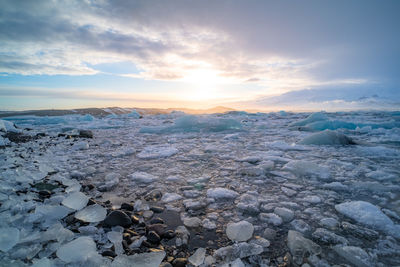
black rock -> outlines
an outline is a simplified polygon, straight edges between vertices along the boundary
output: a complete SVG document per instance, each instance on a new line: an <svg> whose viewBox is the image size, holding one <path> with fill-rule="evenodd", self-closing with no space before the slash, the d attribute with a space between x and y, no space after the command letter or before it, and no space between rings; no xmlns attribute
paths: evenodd
<svg viewBox="0 0 400 267"><path fill-rule="evenodd" d="M177 258L173 260L172 265L175 267L185 267L187 262L187 258Z"/></svg>
<svg viewBox="0 0 400 267"><path fill-rule="evenodd" d="M138 224L140 220L139 219L137 216L133 215L132 214L131 219L134 224Z"/></svg>
<svg viewBox="0 0 400 267"><path fill-rule="evenodd" d="M116 210L114 211L113 211L108 215L104 221L104 224L111 227L114 226L118 226L127 227L131 225L132 223L132 222L129 216L125 213L122 211Z"/></svg>
<svg viewBox="0 0 400 267"><path fill-rule="evenodd" d="M93 138L93 132L89 130L80 130L79 133L79 137L84 138Z"/></svg>
<svg viewBox="0 0 400 267"><path fill-rule="evenodd" d="M117 256L115 252L111 250L107 250L102 252L102 256L104 256L113 257L113 258Z"/></svg>
<svg viewBox="0 0 400 267"><path fill-rule="evenodd" d="M162 213L164 211L164 207L157 206L153 206L149 208L151 209L149 210L151 210L155 213Z"/></svg>
<svg viewBox="0 0 400 267"><path fill-rule="evenodd" d="M167 227L166 225L162 224L151 224L153 225L149 225L148 224L147 229L149 232L152 231L156 232L159 236L162 236L164 234Z"/></svg>
<svg viewBox="0 0 400 267"><path fill-rule="evenodd" d="M47 198L51 196L51 192L47 190L41 190L40 192L39 190L39 194L42 198L43 197Z"/></svg>
<svg viewBox="0 0 400 267"><path fill-rule="evenodd" d="M121 209L127 210L129 211L133 211L134 208L133 205L126 203L122 203L121 205Z"/></svg>
<svg viewBox="0 0 400 267"><path fill-rule="evenodd" d="M150 220L150 224L164 224L164 220L158 217L156 218L154 218Z"/></svg>
<svg viewBox="0 0 400 267"><path fill-rule="evenodd" d="M150 231L147 235L147 240L152 243L157 244L159 243L161 239L159 235L154 231Z"/></svg>
<svg viewBox="0 0 400 267"><path fill-rule="evenodd" d="M176 235L175 231L171 230L167 230L169 231L165 231L162 236L163 238L167 239L171 239L175 237Z"/></svg>

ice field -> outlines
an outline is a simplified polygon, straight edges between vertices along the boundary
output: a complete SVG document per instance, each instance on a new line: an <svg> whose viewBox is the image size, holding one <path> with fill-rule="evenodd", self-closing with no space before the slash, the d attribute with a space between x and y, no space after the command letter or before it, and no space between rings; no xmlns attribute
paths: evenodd
<svg viewBox="0 0 400 267"><path fill-rule="evenodd" d="M101 116L84 115L3 117L0 123L0 266L160 266L339 266L400 266L400 112L384 112L292 113L288 112L264 113L230 112L224 114L188 115L181 112L166 114L140 114L134 110L126 113Z"/></svg>

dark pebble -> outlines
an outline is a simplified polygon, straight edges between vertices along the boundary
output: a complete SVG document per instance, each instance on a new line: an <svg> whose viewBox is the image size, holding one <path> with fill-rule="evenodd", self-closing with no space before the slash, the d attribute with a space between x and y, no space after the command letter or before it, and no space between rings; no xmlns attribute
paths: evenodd
<svg viewBox="0 0 400 267"><path fill-rule="evenodd" d="M51 196L51 192L47 190L41 190L40 192L39 190L39 195L42 197L50 197Z"/></svg>
<svg viewBox="0 0 400 267"><path fill-rule="evenodd" d="M133 215L131 217L132 223L137 224L139 223L139 218L137 216Z"/></svg>
<svg viewBox="0 0 400 267"><path fill-rule="evenodd" d="M147 229L149 232L152 231L156 232L158 235L162 236L165 232L167 226L163 224L151 224L153 225L149 225L148 224Z"/></svg>
<svg viewBox="0 0 400 267"><path fill-rule="evenodd" d="M84 138L93 138L93 132L89 130L80 130L79 133L79 137Z"/></svg>
<svg viewBox="0 0 400 267"><path fill-rule="evenodd" d="M102 251L102 256L104 256L113 257L113 258L117 256L115 252L111 250L107 250L103 252Z"/></svg>
<svg viewBox="0 0 400 267"><path fill-rule="evenodd" d="M129 211L133 211L134 208L133 205L126 203L122 203L121 205L121 209L127 210Z"/></svg>
<svg viewBox="0 0 400 267"><path fill-rule="evenodd" d="M164 207L157 206L153 206L149 209L151 210L155 213L162 213L164 211Z"/></svg>
<svg viewBox="0 0 400 267"><path fill-rule="evenodd" d="M147 235L147 240L152 243L157 244L159 243L161 239L159 235L154 231L150 231Z"/></svg>
<svg viewBox="0 0 400 267"><path fill-rule="evenodd" d="M175 231L171 230L169 230L165 232L162 236L163 238L167 239L171 239L175 237L176 235Z"/></svg>
<svg viewBox="0 0 400 267"><path fill-rule="evenodd" d="M92 199L90 198L87 205L89 206L90 205L96 204L96 202Z"/></svg>
<svg viewBox="0 0 400 267"><path fill-rule="evenodd" d="M129 229L126 229L125 231L127 234L128 232L131 237L134 236L138 236L139 234L133 230Z"/></svg>
<svg viewBox="0 0 400 267"><path fill-rule="evenodd" d="M91 190L95 188L95 186L91 184L88 184L87 187L90 191Z"/></svg>
<svg viewBox="0 0 400 267"><path fill-rule="evenodd" d="M108 215L104 221L104 224L111 227L114 226L118 226L127 227L131 225L132 223L132 222L129 216L125 213L122 211L116 210L114 211L113 211Z"/></svg>
<svg viewBox="0 0 400 267"><path fill-rule="evenodd" d="M156 218L152 218L154 219L150 220L150 224L164 224L164 220L158 217Z"/></svg>
<svg viewBox="0 0 400 267"><path fill-rule="evenodd" d="M187 262L187 258L177 258L173 260L172 265L175 267L185 267Z"/></svg>

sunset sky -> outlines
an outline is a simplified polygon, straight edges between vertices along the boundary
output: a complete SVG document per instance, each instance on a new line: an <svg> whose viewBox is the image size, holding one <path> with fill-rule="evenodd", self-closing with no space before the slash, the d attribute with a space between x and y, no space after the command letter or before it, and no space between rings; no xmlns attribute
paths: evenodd
<svg viewBox="0 0 400 267"><path fill-rule="evenodd" d="M207 108L218 105L244 109L331 110L370 108L377 109L399 109L400 102L400 1L339 0L335 1L117 1L19 1L0 1L0 110L16 110L46 108L67 108L116 106L127 107L176 107Z"/></svg>

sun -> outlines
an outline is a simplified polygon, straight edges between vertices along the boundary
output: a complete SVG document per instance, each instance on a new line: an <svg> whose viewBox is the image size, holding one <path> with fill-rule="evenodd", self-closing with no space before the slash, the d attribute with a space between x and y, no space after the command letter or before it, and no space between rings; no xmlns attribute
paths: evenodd
<svg viewBox="0 0 400 267"><path fill-rule="evenodd" d="M219 89L222 84L226 82L224 78L220 76L218 71L211 69L195 69L188 71L182 80L183 81L188 84L189 87L184 95L185 100L197 101L201 101L218 99L223 97Z"/></svg>

